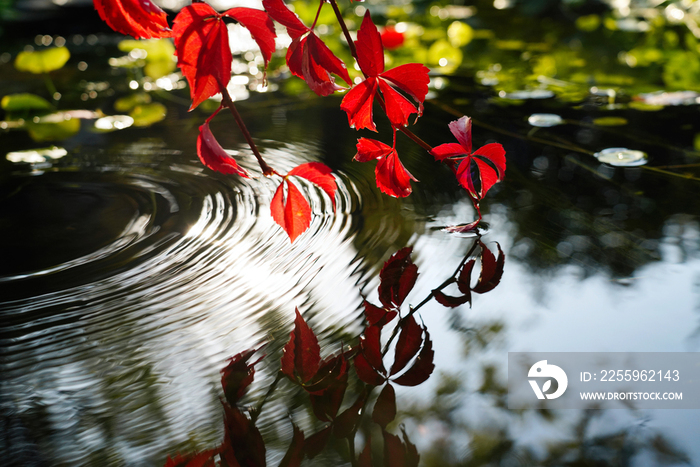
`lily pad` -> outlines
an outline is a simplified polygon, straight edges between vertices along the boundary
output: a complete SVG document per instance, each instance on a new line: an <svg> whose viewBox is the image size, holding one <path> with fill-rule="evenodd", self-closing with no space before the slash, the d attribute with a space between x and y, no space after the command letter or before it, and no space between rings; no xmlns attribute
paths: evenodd
<svg viewBox="0 0 700 467"><path fill-rule="evenodd" d="M107 132L124 129L129 127L133 125L135 120L131 116L125 115L116 115L114 116L108 116L100 118L95 121L95 129L101 132Z"/></svg>
<svg viewBox="0 0 700 467"><path fill-rule="evenodd" d="M0 103L0 107L7 112L14 112L28 110L49 110L53 109L53 105L45 99L37 95L28 93L18 93L4 96Z"/></svg>
<svg viewBox="0 0 700 467"><path fill-rule="evenodd" d="M162 104L155 103L136 106L128 115L134 119L133 125L139 127L146 127L163 120L167 114L167 108Z"/></svg>
<svg viewBox="0 0 700 467"><path fill-rule="evenodd" d="M554 114L538 113L536 114L532 114L528 119L528 123L533 126L538 127L550 127L559 125L565 123L561 116Z"/></svg>
<svg viewBox="0 0 700 467"><path fill-rule="evenodd" d="M620 117L609 116L611 117L605 117L597 118L593 120L593 124L597 126L622 126L628 123L627 119Z"/></svg>
<svg viewBox="0 0 700 467"><path fill-rule="evenodd" d="M608 148L594 154L594 155L599 161L613 166L626 167L633 167L645 165L648 161L648 155L642 151L623 148Z"/></svg>
<svg viewBox="0 0 700 467"><path fill-rule="evenodd" d="M57 160L67 155L67 149L54 146L53 147L16 151L11 152L6 155L7 160L14 163L41 163L50 160Z"/></svg>
<svg viewBox="0 0 700 467"><path fill-rule="evenodd" d="M70 53L66 47L57 47L36 51L24 51L18 54L14 65L17 70L37 74L47 73L62 68L70 58Z"/></svg>

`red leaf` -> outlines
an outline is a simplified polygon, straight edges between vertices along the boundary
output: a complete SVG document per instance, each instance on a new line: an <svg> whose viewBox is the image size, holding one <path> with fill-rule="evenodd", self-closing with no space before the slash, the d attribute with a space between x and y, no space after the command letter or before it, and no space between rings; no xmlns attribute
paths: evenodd
<svg viewBox="0 0 700 467"><path fill-rule="evenodd" d="M386 377L381 374L372 367L362 352L359 352L354 359L354 363L357 375L365 383L373 386L377 386L382 384L386 381Z"/></svg>
<svg viewBox="0 0 700 467"><path fill-rule="evenodd" d="M471 274L475 263L476 262L472 259L463 266L459 276L457 279L458 289L464 294L469 294L471 290Z"/></svg>
<svg viewBox="0 0 700 467"><path fill-rule="evenodd" d="M367 10L365 14L360 28L357 33L357 39L355 42L360 69L369 77L376 77L384 71L384 55L381 37L371 18L369 10Z"/></svg>
<svg viewBox="0 0 700 467"><path fill-rule="evenodd" d="M224 403L225 425L225 436L221 454L224 459L231 465L230 459L234 459L240 466L263 467L266 465L264 441L259 431L252 421L236 407L232 407Z"/></svg>
<svg viewBox="0 0 700 467"><path fill-rule="evenodd" d="M317 338L311 329L307 324L296 308L295 328L290 334L290 339L283 349L282 366L283 373L288 376L294 381L298 378L303 383L307 382L316 374L319 369L320 361L320 349Z"/></svg>
<svg viewBox="0 0 700 467"><path fill-rule="evenodd" d="M419 111L414 104L409 101L384 80L379 79L378 84L384 98L386 114L390 121L395 126L407 126L409 117L412 113L419 113Z"/></svg>
<svg viewBox="0 0 700 467"><path fill-rule="evenodd" d="M392 151L384 158L379 160L375 169L375 175L378 188L385 194L396 197L405 197L410 195L412 191L410 180L417 181L405 168L398 157L397 151Z"/></svg>
<svg viewBox="0 0 700 467"><path fill-rule="evenodd" d="M271 213L275 222L283 228L290 238L292 242L309 227L311 219L311 210L308 202L293 183L284 180L279 186L276 191L271 202ZM286 199L284 196L284 187L287 187Z"/></svg>
<svg viewBox="0 0 700 467"><path fill-rule="evenodd" d="M94 6L102 20L106 22L109 27L118 32L132 36L137 39L144 38L161 38L170 37L172 33L168 26L166 13L150 0L94 0Z"/></svg>
<svg viewBox="0 0 700 467"><path fill-rule="evenodd" d="M459 144L463 147L466 154L469 155L472 153L472 122L470 117L464 116L457 120L450 122L448 126L451 132L459 142Z"/></svg>
<svg viewBox="0 0 700 467"><path fill-rule="evenodd" d="M428 331L424 328L425 336L423 347L411 368L410 368L402 375L392 381L397 384L405 386L415 386L420 384L427 380L435 368L433 363L434 353Z"/></svg>
<svg viewBox="0 0 700 467"><path fill-rule="evenodd" d="M418 109L418 115L422 114L422 105L428 92L429 76L429 69L422 64L414 63L409 63L397 67L382 73L381 77L413 98L419 104Z"/></svg>
<svg viewBox="0 0 700 467"><path fill-rule="evenodd" d="M396 308L400 307L408 294L412 290L418 275L417 268L410 258L412 247L405 247L395 253L385 262L380 273L380 284L378 288L379 298L383 305L388 308Z"/></svg>
<svg viewBox="0 0 700 467"><path fill-rule="evenodd" d="M266 12L250 8L242 7L228 9L222 16L227 16L233 18L250 31L252 37L256 42L261 50L266 66L275 50L275 39L276 35L273 22Z"/></svg>
<svg viewBox="0 0 700 467"><path fill-rule="evenodd" d="M453 308L461 305L465 303L470 302L470 294L466 294L458 297L449 296L445 294L438 290L434 290L433 295L437 302L444 306Z"/></svg>
<svg viewBox="0 0 700 467"><path fill-rule="evenodd" d="M376 127L373 121L372 108L374 98L377 88L377 78L370 77L352 88L343 99L341 103L341 109L347 113L350 127L359 130L364 128L377 132Z"/></svg>
<svg viewBox="0 0 700 467"><path fill-rule="evenodd" d="M236 160L225 151L215 138L210 130L209 123L206 122L199 127L200 131L197 142L197 153L201 162L207 167L213 170L226 174L236 174L246 178L250 178L249 173L237 164Z"/></svg>
<svg viewBox="0 0 700 467"><path fill-rule="evenodd" d="M381 328L386 324L394 319L399 313L393 309L381 308L366 301L363 301L363 305L365 309L365 315L369 325Z"/></svg>
<svg viewBox="0 0 700 467"><path fill-rule="evenodd" d="M396 403L395 391L391 384L387 384L380 393L375 404L372 415L372 420L383 428L384 430L388 424L395 419L397 410Z"/></svg>
<svg viewBox="0 0 700 467"><path fill-rule="evenodd" d="M305 440L304 447L306 454L309 458L313 458L321 452L325 446L332 432L333 426L334 425L330 425L309 437Z"/></svg>
<svg viewBox="0 0 700 467"><path fill-rule="evenodd" d="M358 467L372 467L371 456L371 437L372 436L368 435L365 444L365 446L362 451L358 457Z"/></svg>
<svg viewBox="0 0 700 467"><path fill-rule="evenodd" d="M482 270L478 281L476 285L472 290L473 292L481 294L485 293L495 288L499 283L503 273L505 256L499 244L497 244L499 253L498 260L496 260L492 252L481 242L482 251L481 258L481 266Z"/></svg>
<svg viewBox="0 0 700 467"><path fill-rule="evenodd" d="M502 180L505 174L506 167L505 150L500 143L491 143L483 146L476 150L472 155L488 160L496 168L497 172L498 180Z"/></svg>
<svg viewBox="0 0 700 467"><path fill-rule="evenodd" d="M448 158L457 157L467 155L469 155L461 144L455 143L446 143L433 148L430 152L434 157L436 161L442 161Z"/></svg>
<svg viewBox="0 0 700 467"><path fill-rule="evenodd" d="M373 160L380 159L386 156L393 151L393 148L377 140L365 138L359 138L356 146L357 150L357 154L354 156L354 160L361 162L367 162Z"/></svg>
<svg viewBox="0 0 700 467"><path fill-rule="evenodd" d="M299 467L304 457L304 433L297 426L293 424L293 437L289 448L278 467Z"/></svg>
<svg viewBox="0 0 700 467"><path fill-rule="evenodd" d="M206 3L194 3L187 6L180 11L174 21L173 34L178 60L178 64L189 83L192 102L190 110L194 109L203 101L219 92L222 87L226 87L231 77L232 54L229 46L227 29L222 17Z"/></svg>
<svg viewBox="0 0 700 467"><path fill-rule="evenodd" d="M307 38L306 46L308 47L308 52L317 64L329 73L333 73L343 79L347 84L351 85L352 83L348 73L346 65L338 58L333 53L322 40L317 37L312 31Z"/></svg>
<svg viewBox="0 0 700 467"><path fill-rule="evenodd" d="M362 413L362 409L365 404L367 396L367 392L363 391L358 397L351 407L342 412L337 418L334 424L334 435L338 438L348 438L354 435L357 426L360 421Z"/></svg>
<svg viewBox="0 0 700 467"><path fill-rule="evenodd" d="M411 315L403 322L401 332L398 341L396 345L394 362L391 368L390 377L403 370L410 361L417 355L420 350L422 341L422 329L417 323L414 317Z"/></svg>
<svg viewBox="0 0 700 467"><path fill-rule="evenodd" d="M343 354L329 360L326 364L322 364L314 380L320 377L320 379L313 387L305 386L304 388L311 393L310 399L314 413L319 420L324 421L332 421L336 416L341 405L348 383L347 363Z"/></svg>
<svg viewBox="0 0 700 467"><path fill-rule="evenodd" d="M248 359L256 352L255 348L247 351L240 353L229 359L229 364L221 370L222 376L221 382L226 400L230 405L235 406L239 399L244 395L245 391L253 380L255 371L254 366L256 362L252 364L247 363Z"/></svg>
<svg viewBox="0 0 700 467"><path fill-rule="evenodd" d="M380 338L381 334L381 328L377 326L368 326L360 339L360 344L362 353L373 368L383 375L386 374L382 359Z"/></svg>
<svg viewBox="0 0 700 467"><path fill-rule="evenodd" d="M412 443L410 441L403 427L401 429L406 451L406 467L418 467L419 463L419 455L416 446Z"/></svg>
<svg viewBox="0 0 700 467"><path fill-rule="evenodd" d="M285 26L289 35L292 39L296 39L310 30L299 20L298 16L287 7L282 0L263 0L263 6L270 16L276 21Z"/></svg>
<svg viewBox="0 0 700 467"><path fill-rule="evenodd" d="M387 49L394 49L399 47L403 44L405 39L403 33L397 31L394 27L388 26L381 32L381 39L383 47Z"/></svg>
<svg viewBox="0 0 700 467"><path fill-rule="evenodd" d="M288 174L301 177L311 182L323 190L328 195L332 202L335 211L335 194L337 190L337 184L330 168L323 164L318 162L310 162L308 163L302 164L292 169Z"/></svg>
<svg viewBox="0 0 700 467"><path fill-rule="evenodd" d="M384 467L406 467L406 451L404 446L399 437L382 430L384 441Z"/></svg>

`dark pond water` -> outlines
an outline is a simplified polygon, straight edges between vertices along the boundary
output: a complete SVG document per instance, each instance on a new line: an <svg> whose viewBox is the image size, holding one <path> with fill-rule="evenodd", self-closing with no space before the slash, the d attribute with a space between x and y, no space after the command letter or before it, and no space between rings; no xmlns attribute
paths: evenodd
<svg viewBox="0 0 700 467"><path fill-rule="evenodd" d="M271 218L268 205L276 187L275 180L226 177L201 167L194 144L207 111L187 112L188 96L179 76L149 82L142 68L109 67L109 59L123 56L115 36L64 34L72 56L65 67L51 75L62 96L57 108L120 115L118 98L149 99L157 118L131 121L118 131L102 131L95 114L59 137L42 137L42 130L12 129L19 124L6 115L0 139L0 448L5 465L164 465L167 454L208 449L222 440L220 370L230 355L268 343L247 402L254 405L274 376L298 306L319 336L325 353L356 340L362 329L361 298L375 300L379 269L392 253L410 244L421 275L406 302L417 304L454 271L475 240L445 233L442 227L474 220L474 208L451 174L404 137L397 148L408 169L419 179L410 198L398 200L381 195L375 185L373 164L352 163L358 133L348 129L337 98L318 99L290 89L261 93L247 91L259 75L249 72L237 88L240 110L266 159L283 171L307 161L322 161L334 169L339 186L336 212L331 214L327 197L307 186L314 214L310 229L292 245ZM471 59L450 76L435 72L425 114L414 131L432 145L453 141L446 124L462 115L473 116L475 146L498 140L507 150L507 175L481 205L488 228L484 242L498 242L507 256L503 280L494 291L475 297L473 305L449 310L432 301L420 313L434 341L436 370L430 380L417 388L398 388L399 417L419 450L423 465L692 465L700 462L700 418L697 410L508 411L505 407L508 351L626 352L700 351L700 241L697 138L700 122L695 95L673 95L687 103L640 109L639 93L653 90L647 81L617 87L593 82L520 81L514 64L510 82L503 75L523 54L511 44L494 56ZM316 429L299 391L283 383L264 409L258 424L268 445L268 463L276 466L291 438L290 416L310 434ZM1 92L47 94L44 79L15 71L11 60L43 30L9 42L0 65ZM222 145L255 174L257 165L231 117L221 114L211 126ZM648 154L647 165L618 167L598 161L593 154L607 148L628 148ZM530 124L533 114L555 114L564 119L559 126L541 127ZM347 465L331 448L308 465ZM255 57L239 61L252 67Z"/></svg>

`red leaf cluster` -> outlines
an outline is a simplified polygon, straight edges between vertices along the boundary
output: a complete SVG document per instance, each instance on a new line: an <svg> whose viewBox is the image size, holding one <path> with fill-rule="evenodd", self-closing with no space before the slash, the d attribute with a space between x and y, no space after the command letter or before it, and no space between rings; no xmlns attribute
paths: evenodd
<svg viewBox="0 0 700 467"><path fill-rule="evenodd" d="M395 149L377 140L365 138L359 138L357 145L357 153L354 158L357 162L367 162L373 160L378 160L375 170L375 177L378 188L385 194L396 197L405 197L411 194L412 190L410 180L417 181L413 175L407 171L401 162Z"/></svg>
<svg viewBox="0 0 700 467"><path fill-rule="evenodd" d="M383 455L385 467L418 467L420 458L415 445L409 439L405 431L402 429L402 439L382 429L382 433L384 444ZM368 437L366 444L358 459L358 467L372 467L371 438Z"/></svg>
<svg viewBox="0 0 700 467"><path fill-rule="evenodd" d="M406 247L395 253L384 265L380 273L379 298L383 308L364 301L365 313L368 325L360 339L360 349L354 360L356 372L361 380L370 385L377 386L389 381L406 386L414 386L426 381L434 369L432 343L427 329L419 325L411 314L398 322L400 332L394 355L394 361L389 372L384 366L381 345L381 331L384 325L391 321L398 315L400 307L415 284L418 274L417 267L412 261L410 255L412 248Z"/></svg>
<svg viewBox="0 0 700 467"><path fill-rule="evenodd" d="M146 38L163 38L172 36L168 26L166 13L150 0L93 0L94 6L102 20L115 31L132 36L137 39Z"/></svg>
<svg viewBox="0 0 700 467"><path fill-rule="evenodd" d="M231 18L247 28L259 46L266 63L274 52L276 35L272 21L265 12L244 7L232 8L221 14L205 3L193 3L180 11L174 21L173 34L179 66L189 83L192 102L190 110L198 106L201 102L218 93L227 86L231 78L232 53L229 44L228 33L224 18Z"/></svg>
<svg viewBox="0 0 700 467"><path fill-rule="evenodd" d="M393 126L407 126L409 115L416 113L419 117L423 111L423 103L427 94L429 81L428 70L424 65L415 63L402 65L388 71L384 71L384 51L380 34L371 19L369 11L367 11L357 35L356 47L359 67L367 78L351 89L341 103L341 109L347 113L350 126L357 129L366 128L377 132L373 119L372 107L375 95L380 92L383 99L383 106L389 119ZM405 95L409 96L414 102L407 99Z"/></svg>
<svg viewBox="0 0 700 467"><path fill-rule="evenodd" d="M311 220L311 209L309 203L295 184L288 179L291 175L303 178L317 186L327 194L331 200L334 210L335 208L335 194L337 190L337 184L329 168L322 163L311 162L295 167L286 175L273 196L271 203L271 213L274 220L288 235L292 242L309 227Z"/></svg>
<svg viewBox="0 0 700 467"><path fill-rule="evenodd" d="M318 38L310 28L306 27L292 11L286 6L282 0L263 0L263 6L274 20L285 26L292 40L287 52L286 59L290 72L294 75L303 79L315 93L321 96L328 96L337 90L344 89L336 84L332 74L336 75L350 85L352 83L345 64L332 53L322 40Z"/></svg>
<svg viewBox="0 0 700 467"><path fill-rule="evenodd" d="M472 123L469 117L464 116L458 120L450 123L449 128L459 143L446 143L432 149L431 153L436 160L448 163L454 172L460 185L467 190L471 198L478 201L482 199L493 185L502 180L505 174L506 166L505 151L499 143L491 143L481 147L472 153Z"/></svg>
<svg viewBox="0 0 700 467"><path fill-rule="evenodd" d="M505 256L499 244L497 244L498 252L498 258L488 249L484 243L479 240L479 245L481 249L480 259L481 261L481 272L477 283L473 288L471 285L471 276L475 263L475 258L466 262L458 274L456 281L459 291L463 294L460 296L453 296L447 295L440 290L434 290L433 294L436 300L441 304L448 307L456 307L468 302L471 306L471 293L483 294L492 290L500 283L504 268Z"/></svg>

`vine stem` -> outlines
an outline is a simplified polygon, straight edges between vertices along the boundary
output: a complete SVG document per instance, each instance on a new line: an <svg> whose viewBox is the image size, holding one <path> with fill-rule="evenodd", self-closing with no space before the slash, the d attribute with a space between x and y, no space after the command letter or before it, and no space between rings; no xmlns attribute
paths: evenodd
<svg viewBox="0 0 700 467"><path fill-rule="evenodd" d="M263 398L254 409L251 414L251 421L254 425L264 406L264 405L276 388L276 387L279 382L284 376L282 372L278 371L274 380L269 387L266 394Z"/></svg>
<svg viewBox="0 0 700 467"><path fill-rule="evenodd" d="M436 288L431 291L429 295L422 300L419 304L414 307L410 307L410 310L408 314L400 319L398 324L394 327L393 331L382 352L382 356L385 356L388 351L391 344L398 334L398 333L405 321L413 315L417 311L431 300L435 296L435 292L440 291L452 283L456 282L455 278L464 265L474 252L479 244L478 240L481 236L477 236L471 247L459 264L452 275Z"/></svg>
<svg viewBox="0 0 700 467"><path fill-rule="evenodd" d="M261 155L256 146L249 131L248 130L231 97L227 89L221 85L220 90L222 94L222 102L231 112L239 128L243 134L247 142L254 154L262 170L263 175L269 177L278 173L267 164Z"/></svg>
<svg viewBox="0 0 700 467"><path fill-rule="evenodd" d="M352 56L359 62L356 49L354 43L340 11L337 4L336 0L330 0L330 3L333 9L339 24L342 30L347 42L351 52Z"/></svg>

